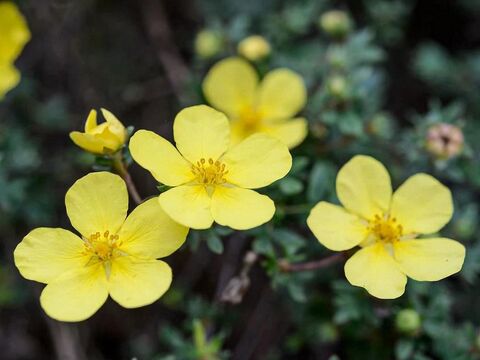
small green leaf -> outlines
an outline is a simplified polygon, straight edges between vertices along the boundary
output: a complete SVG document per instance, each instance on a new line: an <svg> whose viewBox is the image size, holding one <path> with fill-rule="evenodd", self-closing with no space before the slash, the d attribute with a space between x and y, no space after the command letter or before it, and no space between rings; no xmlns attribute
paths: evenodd
<svg viewBox="0 0 480 360"><path fill-rule="evenodd" d="M303 189L303 185L301 181L293 177L289 177L282 179L279 183L279 187L281 192L286 195L295 195L300 193Z"/></svg>
<svg viewBox="0 0 480 360"><path fill-rule="evenodd" d="M220 237L212 231L210 231L206 241L207 241L207 245L209 249L213 252L217 254L222 254L224 249L224 247Z"/></svg>

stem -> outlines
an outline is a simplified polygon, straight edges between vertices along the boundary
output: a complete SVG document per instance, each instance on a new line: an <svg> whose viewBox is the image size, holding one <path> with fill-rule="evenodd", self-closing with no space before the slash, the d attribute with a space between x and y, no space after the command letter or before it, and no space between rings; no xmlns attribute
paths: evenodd
<svg viewBox="0 0 480 360"><path fill-rule="evenodd" d="M124 162L122 157L121 152L117 152L117 154L113 155L112 158L113 162L113 166L117 173L122 177L126 184L129 192L134 201L138 206L142 202L142 198L139 194L134 182L130 175Z"/></svg>
<svg viewBox="0 0 480 360"><path fill-rule="evenodd" d="M334 264L343 260L345 255L342 253L338 253L319 260L309 262L293 264L287 262L283 262L279 263L281 271L286 272L295 272L308 271L320 269L328 267Z"/></svg>

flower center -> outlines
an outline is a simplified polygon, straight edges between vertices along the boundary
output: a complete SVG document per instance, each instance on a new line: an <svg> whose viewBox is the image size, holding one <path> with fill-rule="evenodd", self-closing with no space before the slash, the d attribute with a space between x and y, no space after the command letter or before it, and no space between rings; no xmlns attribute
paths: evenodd
<svg viewBox="0 0 480 360"><path fill-rule="evenodd" d="M196 181L200 184L206 185L220 185L225 183L226 181L224 177L228 172L224 164L219 161L215 161L210 158L207 161L205 158L201 158L196 164L193 164L191 169L193 173L196 177Z"/></svg>
<svg viewBox="0 0 480 360"><path fill-rule="evenodd" d="M119 240L119 236L112 234L107 230L102 234L99 232L92 234L87 240L86 238L84 244L86 251L92 255L92 260L103 261L107 261L111 259L116 255L116 249L122 244Z"/></svg>
<svg viewBox="0 0 480 360"><path fill-rule="evenodd" d="M403 230L402 225L398 224L396 218L392 217L388 214L383 214L381 215L375 215L374 219L369 221L368 228L369 232L374 235L377 241L380 241L386 243L392 243L400 239L403 234Z"/></svg>

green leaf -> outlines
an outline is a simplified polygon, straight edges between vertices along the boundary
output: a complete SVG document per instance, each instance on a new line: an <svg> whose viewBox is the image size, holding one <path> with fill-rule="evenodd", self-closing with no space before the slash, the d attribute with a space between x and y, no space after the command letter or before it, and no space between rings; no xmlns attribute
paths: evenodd
<svg viewBox="0 0 480 360"><path fill-rule="evenodd" d="M318 161L313 167L309 178L307 192L307 200L312 203L316 203L322 199L326 198L328 193L334 188L335 182L335 178L336 168L330 163L323 161Z"/></svg>
<svg viewBox="0 0 480 360"><path fill-rule="evenodd" d="M301 193L303 189L303 185L301 181L293 177L289 177L282 179L279 183L279 187L281 192L286 195L295 195Z"/></svg>
<svg viewBox="0 0 480 360"><path fill-rule="evenodd" d="M208 236L206 240L208 248L213 252L217 254L222 254L224 249L224 247L220 237L214 232L210 231Z"/></svg>

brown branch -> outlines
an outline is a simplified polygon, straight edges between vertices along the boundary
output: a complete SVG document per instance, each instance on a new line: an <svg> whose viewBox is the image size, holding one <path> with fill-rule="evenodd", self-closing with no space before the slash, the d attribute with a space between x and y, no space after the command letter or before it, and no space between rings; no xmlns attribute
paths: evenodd
<svg viewBox="0 0 480 360"><path fill-rule="evenodd" d="M125 182L127 186L128 191L136 204L138 205L142 203L142 199L138 192L135 184L124 162L122 157L121 152L117 152L116 154L112 156L112 160L113 166L117 173L122 177Z"/></svg>
<svg viewBox="0 0 480 360"><path fill-rule="evenodd" d="M165 71L167 77L178 99L182 101L184 97L184 86L189 76L189 71L175 43L168 19L161 1L157 0L143 0L138 2L142 13L144 22L146 29L155 48L157 57Z"/></svg>
<svg viewBox="0 0 480 360"><path fill-rule="evenodd" d="M294 264L284 261L279 264L281 271L286 272L296 272L316 270L328 267L336 263L343 261L345 257L343 253L338 253L319 260L308 262L302 263L298 263Z"/></svg>

